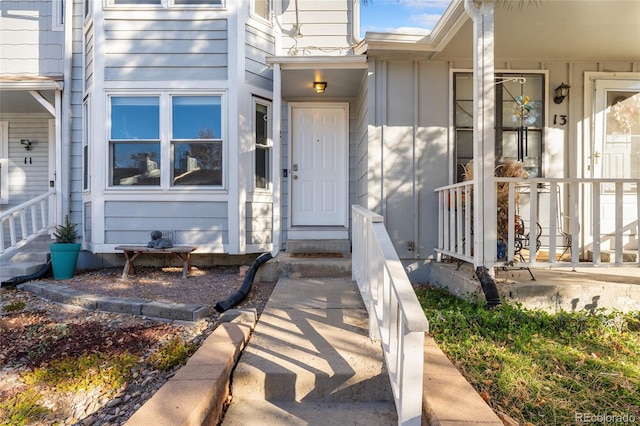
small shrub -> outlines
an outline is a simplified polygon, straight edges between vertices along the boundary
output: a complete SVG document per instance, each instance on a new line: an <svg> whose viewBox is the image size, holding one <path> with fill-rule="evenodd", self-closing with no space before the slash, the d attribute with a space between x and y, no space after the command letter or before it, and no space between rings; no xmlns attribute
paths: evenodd
<svg viewBox="0 0 640 426"><path fill-rule="evenodd" d="M2 308L3 312L12 312L19 311L23 310L26 306L25 302L19 301L15 301L7 305Z"/></svg>
<svg viewBox="0 0 640 426"><path fill-rule="evenodd" d="M167 371L178 365L184 365L189 357L196 351L198 345L184 343L181 338L175 337L157 351L152 354L147 361L149 365L162 371Z"/></svg>

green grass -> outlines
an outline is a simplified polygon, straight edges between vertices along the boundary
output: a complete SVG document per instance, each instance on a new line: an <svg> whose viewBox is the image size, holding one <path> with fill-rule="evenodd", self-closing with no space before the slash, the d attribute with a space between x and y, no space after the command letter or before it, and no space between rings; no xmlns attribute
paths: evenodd
<svg viewBox="0 0 640 426"><path fill-rule="evenodd" d="M550 314L540 310L528 310L516 305L505 303L491 310L484 305L461 300L444 291L421 287L416 292L429 321L431 333L441 348L480 394L495 410L502 411L520 422L549 425L575 424L579 413L634 416L636 421L640 421L640 314L568 312Z"/></svg>

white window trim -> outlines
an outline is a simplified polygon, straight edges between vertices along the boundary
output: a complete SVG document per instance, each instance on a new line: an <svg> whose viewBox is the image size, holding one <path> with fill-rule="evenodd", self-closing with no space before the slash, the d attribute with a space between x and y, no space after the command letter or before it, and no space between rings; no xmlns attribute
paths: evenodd
<svg viewBox="0 0 640 426"><path fill-rule="evenodd" d="M105 8L124 9L149 9L147 8L157 9L180 8L191 9L195 8L200 9L204 8L211 9L217 9L226 8L226 0L220 0L220 4L210 4L204 3L205 0L200 4L176 4L174 0L159 0L158 4L116 4L114 0L106 0Z"/></svg>
<svg viewBox="0 0 640 426"><path fill-rule="evenodd" d="M269 6L268 17L266 18L256 13L255 2L257 0L251 0L250 5L250 17L258 21L271 27L273 26L274 9L273 6L274 0L269 0Z"/></svg>
<svg viewBox="0 0 640 426"><path fill-rule="evenodd" d="M105 179L107 192L127 192L134 191L152 193L167 191L178 193L183 192L226 192L228 183L227 178L229 171L229 143L227 130L228 110L226 92L218 90L210 91L161 90L145 91L112 90L107 92L105 97L106 103L105 144L103 148L105 155ZM221 100L221 115L222 167L222 185L214 185L172 186L169 168L171 164L171 99L175 96L197 96L208 97L219 96ZM169 165L161 167L160 186L125 186L112 184L111 155L111 97L136 97L138 96L151 97L159 97L160 126L159 130L160 140L160 154L161 164Z"/></svg>
<svg viewBox="0 0 640 426"><path fill-rule="evenodd" d="M252 172L252 187L254 193L268 194L272 194L274 177L273 158L273 122L272 117L273 113L272 106L272 102L261 98L253 97L252 100L252 156L251 168ZM257 105L267 106L267 146L269 153L268 168L267 172L268 180L267 188L260 188L256 187L256 171L255 167L256 157L256 150L257 150L255 137L256 133L256 120L255 116Z"/></svg>
<svg viewBox="0 0 640 426"><path fill-rule="evenodd" d="M64 31L64 0L52 0L52 31Z"/></svg>

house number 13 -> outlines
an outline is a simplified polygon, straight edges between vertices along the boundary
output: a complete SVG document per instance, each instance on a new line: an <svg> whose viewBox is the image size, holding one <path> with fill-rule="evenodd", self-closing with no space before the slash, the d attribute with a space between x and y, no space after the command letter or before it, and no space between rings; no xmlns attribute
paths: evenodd
<svg viewBox="0 0 640 426"><path fill-rule="evenodd" d="M562 115L558 116L557 113L554 117L553 124L556 125L566 125L567 121L567 117L566 115Z"/></svg>

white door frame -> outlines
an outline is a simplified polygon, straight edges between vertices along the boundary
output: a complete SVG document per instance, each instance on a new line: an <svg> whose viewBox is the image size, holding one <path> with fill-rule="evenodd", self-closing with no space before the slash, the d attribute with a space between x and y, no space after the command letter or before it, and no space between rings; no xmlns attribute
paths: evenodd
<svg viewBox="0 0 640 426"><path fill-rule="evenodd" d="M585 110L584 143L581 149L581 155L577 155L577 161L581 162L578 166L578 170L582 170L582 178L593 178L597 168L595 164L596 159L594 155L598 136L597 132L602 132L601 114L598 114L598 107L602 108L602 99L596 98L606 89L627 89L632 90L631 85L637 86L640 81L640 73L629 72L621 73L599 72L586 72L584 82L584 102ZM584 208L581 220L584 224L583 231L581 235L581 246L587 246L593 244L593 237L591 233L593 218L589 208ZM589 190L582 193L583 201L583 207L589 207L593 201ZM604 81L611 83L606 87L598 88Z"/></svg>
<svg viewBox="0 0 640 426"><path fill-rule="evenodd" d="M293 147L295 143L293 131L294 126L293 119L293 110L297 108L332 108L342 110L345 118L344 139L344 147L342 154L346 160L344 165L345 169L345 174L344 211L342 214L342 222L343 226L330 226L333 228L349 229L348 218L349 200L349 161L348 157L349 149L349 104L345 102L293 102L289 104L288 119L288 130L290 137L288 152L290 163L293 161ZM293 223L293 200L293 170L291 170L288 183L289 187L288 220L289 238L293 237L291 231L294 228ZM313 229L309 233L309 237L313 239ZM304 226L304 228L313 228L313 226ZM292 169L292 163L288 166Z"/></svg>

